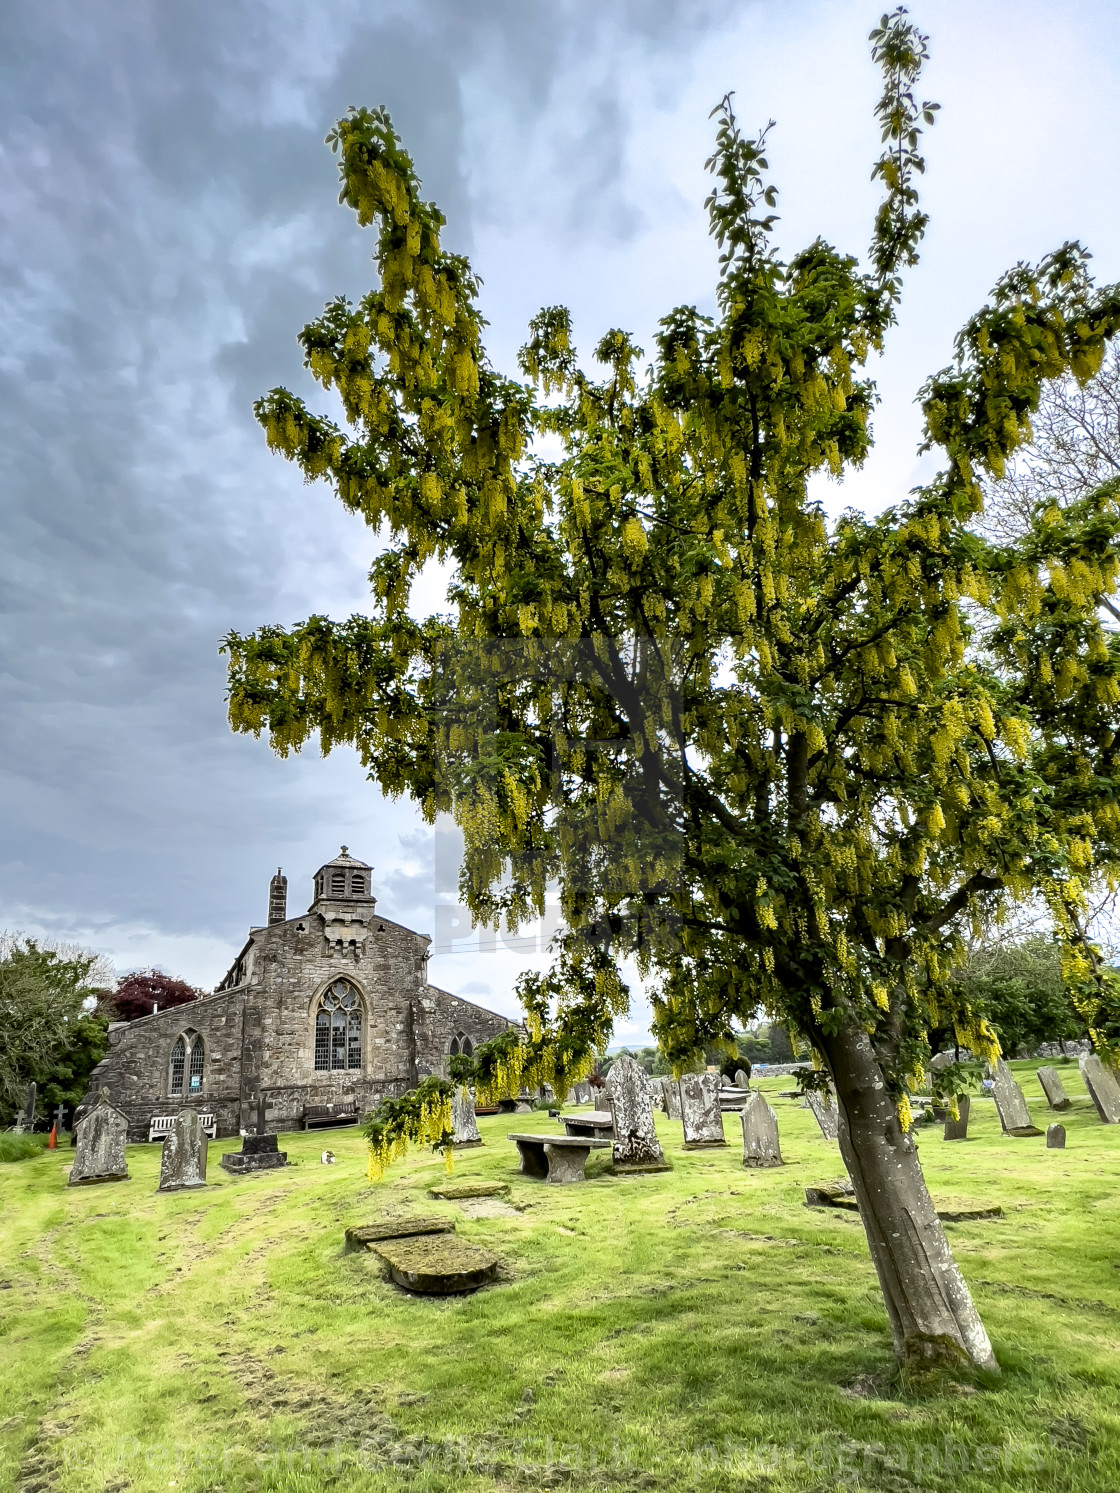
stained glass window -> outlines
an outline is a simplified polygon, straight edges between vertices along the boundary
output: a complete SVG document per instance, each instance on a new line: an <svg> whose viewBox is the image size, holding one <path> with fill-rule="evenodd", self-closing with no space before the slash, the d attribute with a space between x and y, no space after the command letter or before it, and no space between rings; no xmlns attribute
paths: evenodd
<svg viewBox="0 0 1120 1493"><path fill-rule="evenodd" d="M316 1071L360 1070L362 1063L362 1025L360 1001L355 989L345 980L337 980L322 997L316 1017L314 1065Z"/></svg>
<svg viewBox="0 0 1120 1493"><path fill-rule="evenodd" d="M173 1096L182 1096L186 1056L186 1045L183 1037L179 1037L174 1045L171 1056L169 1093Z"/></svg>
<svg viewBox="0 0 1120 1493"><path fill-rule="evenodd" d="M190 1047L189 1070L189 1092L193 1094L200 1092L202 1087L204 1060L204 1048L201 1036L196 1035L193 1039Z"/></svg>

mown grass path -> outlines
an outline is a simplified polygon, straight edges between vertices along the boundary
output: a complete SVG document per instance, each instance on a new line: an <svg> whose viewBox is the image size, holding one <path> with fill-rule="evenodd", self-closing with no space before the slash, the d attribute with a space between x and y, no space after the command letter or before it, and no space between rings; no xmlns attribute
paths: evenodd
<svg viewBox="0 0 1120 1493"><path fill-rule="evenodd" d="M0 1168L0 1487L36 1493L179 1489L179 1493L306 1493L315 1490L614 1488L816 1490L1105 1490L1120 1486L1120 1128L1100 1125L1072 1064L1059 1067L1075 1108L1061 1117L1048 1112L1030 1064L1015 1064L1039 1126L1060 1117L1069 1133L1065 1152L1001 1136L991 1100L973 1100L969 1142L944 1144L937 1126L918 1132L927 1180L939 1205L1003 1205L1004 1218L947 1225L1004 1369L999 1383L939 1392L904 1388L895 1375L885 1316L858 1217L803 1207L804 1186L843 1174L838 1154L795 1101L777 1098L785 1079L763 1084L778 1114L786 1167L765 1173L742 1169L738 1116L726 1116L727 1149L684 1153L678 1125L658 1117L672 1172L624 1179L609 1175L609 1153L590 1157L587 1186L555 1189L519 1178L506 1130L527 1128L524 1117L483 1118L484 1147L460 1155L456 1177L511 1181L511 1207L434 1202L426 1188L444 1177L441 1161L415 1152L374 1188L364 1178L364 1144L353 1130L283 1137L294 1167L234 1181L217 1164L232 1142L212 1143L206 1192L158 1195L158 1145L129 1148L130 1181L67 1191L68 1150ZM505 1280L468 1298L416 1300L382 1280L375 1256L341 1252L344 1226L418 1208L456 1219L459 1235L491 1247L503 1258ZM318 1163L324 1145L336 1151L337 1166Z"/></svg>

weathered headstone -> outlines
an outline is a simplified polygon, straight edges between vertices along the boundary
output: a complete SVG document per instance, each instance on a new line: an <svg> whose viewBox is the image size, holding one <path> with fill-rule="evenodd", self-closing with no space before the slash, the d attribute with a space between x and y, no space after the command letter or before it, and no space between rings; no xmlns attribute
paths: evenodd
<svg viewBox="0 0 1120 1493"><path fill-rule="evenodd" d="M28 1087L24 1106L19 1115L16 1124L16 1129L20 1131L29 1132L33 1131L36 1115L37 1085L33 1080Z"/></svg>
<svg viewBox="0 0 1120 1493"><path fill-rule="evenodd" d="M288 1166L287 1153L278 1151L278 1137L274 1134L257 1134L243 1135L241 1152L224 1153L220 1159L220 1166L230 1173L238 1175Z"/></svg>
<svg viewBox="0 0 1120 1493"><path fill-rule="evenodd" d="M613 1161L616 1167L637 1170L663 1169L666 1164L656 1133L653 1115L652 1086L643 1068L632 1058L622 1055L611 1067L609 1087L614 1126Z"/></svg>
<svg viewBox="0 0 1120 1493"><path fill-rule="evenodd" d="M811 1089L806 1092L806 1103L813 1114L824 1138L829 1141L836 1141L838 1137L838 1113L830 1092Z"/></svg>
<svg viewBox="0 0 1120 1493"><path fill-rule="evenodd" d="M1037 1071L1037 1076L1041 1085L1050 1108L1056 1111L1064 1111L1070 1107L1071 1101L1065 1091L1060 1076L1054 1068L1049 1066L1042 1066Z"/></svg>
<svg viewBox="0 0 1120 1493"><path fill-rule="evenodd" d="M689 1073L682 1077L679 1084L684 1143L685 1149L725 1145L720 1097L721 1080L718 1072Z"/></svg>
<svg viewBox="0 0 1120 1493"><path fill-rule="evenodd" d="M740 1068L735 1071L734 1079L736 1087L745 1089L750 1087L750 1076L744 1069Z"/></svg>
<svg viewBox="0 0 1120 1493"><path fill-rule="evenodd" d="M766 1101L761 1092L756 1090L751 1096L741 1111L741 1118L743 1137L743 1166L750 1168L761 1168L783 1165L780 1149L776 1114Z"/></svg>
<svg viewBox="0 0 1120 1493"><path fill-rule="evenodd" d="M951 1113L947 1112L944 1127L943 1137L945 1141L962 1140L967 1139L967 1134L970 1105L970 1098L966 1095L957 1097L958 1119L953 1119Z"/></svg>
<svg viewBox="0 0 1120 1493"><path fill-rule="evenodd" d="M992 1084L992 1092L1004 1133L1013 1137L1037 1136L1042 1133L1032 1122L1029 1109L1022 1088L1014 1079L1006 1061L1001 1058L989 1068Z"/></svg>
<svg viewBox="0 0 1120 1493"><path fill-rule="evenodd" d="M206 1172L208 1139L202 1127L200 1116L196 1112L184 1109L175 1117L172 1130L163 1141L158 1191L173 1191L198 1188L206 1185Z"/></svg>
<svg viewBox="0 0 1120 1493"><path fill-rule="evenodd" d="M681 1120L681 1107L679 1085L677 1081L670 1076L665 1076L660 1079L665 1102L665 1110L667 1117L671 1120Z"/></svg>
<svg viewBox="0 0 1120 1493"><path fill-rule="evenodd" d="M1064 1149L1066 1141L1066 1131L1064 1125L1057 1123L1052 1123L1047 1127L1046 1136L1046 1147L1052 1149Z"/></svg>
<svg viewBox="0 0 1120 1493"><path fill-rule="evenodd" d="M1095 1053L1081 1055L1079 1062L1081 1076L1102 1122L1108 1124L1120 1124L1120 1084L1114 1071L1107 1067Z"/></svg>
<svg viewBox="0 0 1120 1493"><path fill-rule="evenodd" d="M478 1128L473 1095L467 1085L457 1085L452 1098L452 1120L453 1144L458 1147L482 1145L482 1139Z"/></svg>
<svg viewBox="0 0 1120 1493"><path fill-rule="evenodd" d="M95 1106L78 1122L76 1154L68 1185L74 1186L127 1179L129 1175L125 1158L125 1146L128 1130L128 1118L111 1105L108 1088L101 1088Z"/></svg>

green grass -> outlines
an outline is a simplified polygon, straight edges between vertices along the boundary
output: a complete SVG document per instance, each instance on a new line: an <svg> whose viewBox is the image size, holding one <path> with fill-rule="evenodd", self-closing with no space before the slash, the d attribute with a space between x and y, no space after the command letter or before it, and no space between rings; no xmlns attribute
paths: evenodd
<svg viewBox="0 0 1120 1493"><path fill-rule="evenodd" d="M1120 1486L1119 1128L1099 1124L1072 1065L1058 1065L1073 1099L1066 1151L1001 1137L991 1101L974 1100L970 1141L945 1145L937 1128L919 1132L925 1172L937 1201L1004 1206L1004 1218L947 1226L1005 1371L996 1383L944 1392L903 1388L895 1374L883 1306L857 1217L803 1207L804 1186L843 1173L836 1148L823 1142L808 1112L775 1095L789 1080L768 1080L788 1165L767 1173L742 1170L735 1115L727 1117L727 1150L684 1153L678 1126L658 1117L671 1173L612 1178L608 1153L592 1154L585 1187L553 1188L519 1178L506 1131L526 1128L525 1116L484 1117L485 1146L460 1156L456 1178L511 1182L510 1198L437 1203L426 1190L445 1176L440 1161L415 1153L373 1188L364 1179L364 1145L354 1130L284 1137L293 1168L235 1181L216 1164L232 1141L211 1145L210 1188L194 1194L157 1195L159 1146L129 1148L130 1181L66 1190L70 1151L47 1152L0 1177L0 1487L66 1492L284 1493L601 1488L820 1490L1101 1490ZM412 1298L383 1281L374 1255L342 1252L344 1226L418 1209L456 1219L460 1236L500 1255L503 1281L472 1296L444 1300ZM1029 1064L1015 1064L1040 1126L1051 1118ZM335 1150L337 1166L319 1166L322 1147Z"/></svg>
<svg viewBox="0 0 1120 1493"><path fill-rule="evenodd" d="M0 1135L0 1163L20 1162L39 1156L46 1147L48 1137L44 1134L20 1134L4 1131Z"/></svg>

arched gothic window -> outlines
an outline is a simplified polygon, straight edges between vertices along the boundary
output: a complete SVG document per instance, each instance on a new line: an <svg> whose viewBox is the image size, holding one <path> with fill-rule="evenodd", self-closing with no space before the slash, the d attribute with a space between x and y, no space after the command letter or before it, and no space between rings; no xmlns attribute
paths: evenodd
<svg viewBox="0 0 1120 1493"><path fill-rule="evenodd" d="M450 1055L462 1055L468 1057L472 1055L473 1049L473 1045L470 1038L466 1036L452 1038L449 1050Z"/></svg>
<svg viewBox="0 0 1120 1493"><path fill-rule="evenodd" d="M316 1071L360 1070L362 1063L362 1023L360 999L354 987L346 980L336 980L321 998L316 1016L315 1033L314 1066Z"/></svg>
<svg viewBox="0 0 1120 1493"><path fill-rule="evenodd" d="M197 1095L202 1092L204 1071L204 1045L202 1037L197 1033L187 1033L179 1036L173 1047L170 1060L168 1093L174 1097Z"/></svg>

